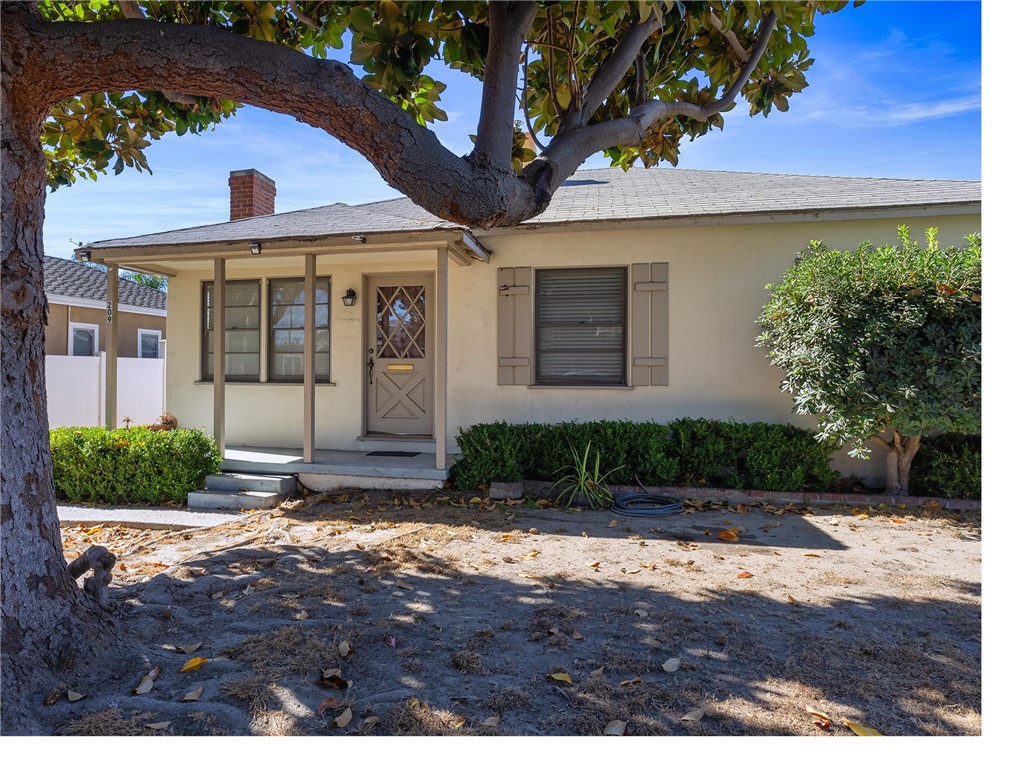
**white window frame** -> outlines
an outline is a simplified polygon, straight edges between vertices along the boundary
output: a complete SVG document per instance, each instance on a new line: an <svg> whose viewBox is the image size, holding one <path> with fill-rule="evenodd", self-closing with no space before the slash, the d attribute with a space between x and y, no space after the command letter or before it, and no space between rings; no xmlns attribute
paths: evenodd
<svg viewBox="0 0 1024 768"><path fill-rule="evenodd" d="M99 324L85 323L69 321L68 326L68 335L67 352L68 356L74 356L74 331L78 329L84 329L93 331L93 349L92 356L98 356L99 352Z"/></svg>
<svg viewBox="0 0 1024 768"><path fill-rule="evenodd" d="M142 341L143 335L155 335L157 338L157 352L156 359L160 359L160 342L163 340L162 331L155 329L150 329L140 328L137 332L137 357L141 359L143 358L142 351Z"/></svg>

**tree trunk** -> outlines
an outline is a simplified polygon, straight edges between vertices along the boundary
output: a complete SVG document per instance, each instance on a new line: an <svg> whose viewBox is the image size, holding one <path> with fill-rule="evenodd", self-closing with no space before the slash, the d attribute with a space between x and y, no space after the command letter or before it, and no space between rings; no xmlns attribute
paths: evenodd
<svg viewBox="0 0 1024 768"><path fill-rule="evenodd" d="M920 446L921 436L917 435L909 437L902 436L899 432L894 430L892 441L886 441L882 438L878 438L880 442L886 446L887 453L886 460L886 493L895 496L909 496L909 475L912 462Z"/></svg>
<svg viewBox="0 0 1024 768"><path fill-rule="evenodd" d="M0 278L2 305L2 397L0 480L0 589L2 596L2 665L0 671L3 694L2 733L39 733L40 725L32 713L39 705L46 690L70 678L77 666L77 655L86 651L99 630L109 633L109 625L85 598L68 571L63 554L52 479L46 398L44 338L47 304L44 291L42 230L46 186L45 159L39 140L43 116L17 89L24 59L5 45L2 54L2 153L0 169L0 204L2 211L2 272Z"/></svg>

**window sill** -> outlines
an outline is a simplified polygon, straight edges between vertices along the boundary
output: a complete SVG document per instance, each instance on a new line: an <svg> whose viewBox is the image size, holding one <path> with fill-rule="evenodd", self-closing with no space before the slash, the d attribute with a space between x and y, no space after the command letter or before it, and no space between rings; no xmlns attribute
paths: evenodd
<svg viewBox="0 0 1024 768"><path fill-rule="evenodd" d="M573 385L569 384L563 385L544 384L542 385L528 385L526 389L537 390L578 391L581 390L600 390L623 391L632 391L635 387L628 385Z"/></svg>
<svg viewBox="0 0 1024 768"><path fill-rule="evenodd" d="M303 387L305 382L248 382L226 381L225 386L271 386L276 387L280 386L289 387ZM334 387L338 385L334 382L316 382L316 386L321 387ZM196 385L213 385L212 381L198 380L193 382Z"/></svg>

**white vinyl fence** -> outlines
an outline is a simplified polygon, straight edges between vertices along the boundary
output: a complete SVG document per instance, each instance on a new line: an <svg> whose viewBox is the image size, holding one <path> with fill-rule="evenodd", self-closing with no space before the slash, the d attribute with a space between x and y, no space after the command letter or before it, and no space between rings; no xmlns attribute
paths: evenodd
<svg viewBox="0 0 1024 768"><path fill-rule="evenodd" d="M46 356L46 376L49 422L50 429L62 426L100 426L104 425L106 367L105 352L97 356ZM156 359L142 358L118 358L117 412L118 426L123 426L124 417L131 419L131 425L145 425L153 423L165 410L166 397L165 374L165 358Z"/></svg>

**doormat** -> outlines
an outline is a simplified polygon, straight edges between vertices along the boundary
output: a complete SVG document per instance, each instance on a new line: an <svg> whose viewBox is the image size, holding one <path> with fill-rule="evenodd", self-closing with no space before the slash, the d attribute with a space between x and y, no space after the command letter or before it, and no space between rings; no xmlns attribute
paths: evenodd
<svg viewBox="0 0 1024 768"><path fill-rule="evenodd" d="M366 456L385 457L414 457L420 454L419 452L399 451L373 451L367 453Z"/></svg>

